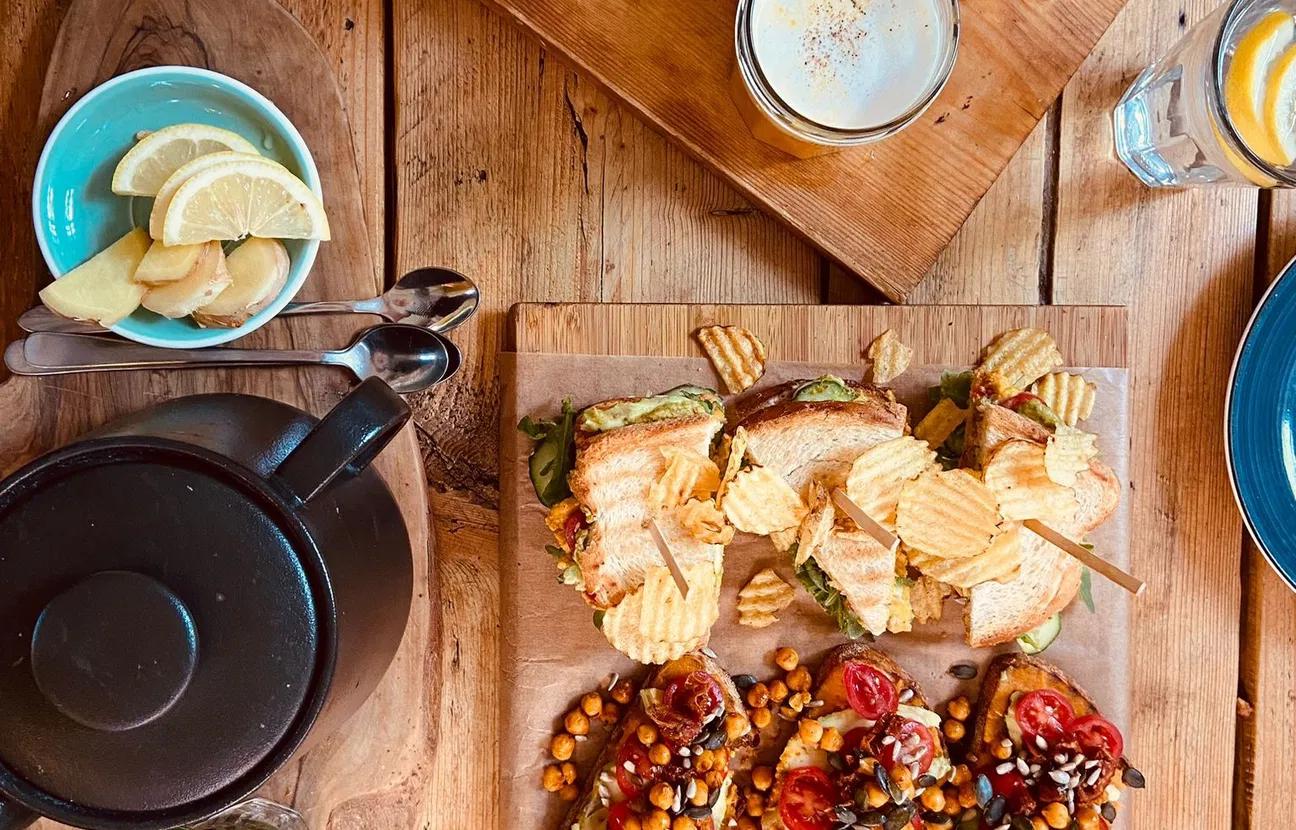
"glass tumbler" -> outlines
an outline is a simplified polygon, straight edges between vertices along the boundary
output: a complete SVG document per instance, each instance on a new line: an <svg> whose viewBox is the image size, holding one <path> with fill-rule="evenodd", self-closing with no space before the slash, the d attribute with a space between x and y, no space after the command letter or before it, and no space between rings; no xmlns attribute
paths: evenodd
<svg viewBox="0 0 1296 830"><path fill-rule="evenodd" d="M285 806L260 798L252 798L235 805L203 822L183 828L183 830L309 830L303 818L295 811Z"/></svg>

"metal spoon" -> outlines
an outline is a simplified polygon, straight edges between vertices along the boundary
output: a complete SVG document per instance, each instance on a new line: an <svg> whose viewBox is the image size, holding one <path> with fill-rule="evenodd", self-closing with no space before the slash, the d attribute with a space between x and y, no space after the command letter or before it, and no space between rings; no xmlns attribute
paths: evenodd
<svg viewBox="0 0 1296 830"><path fill-rule="evenodd" d="M358 378L380 377L399 393L406 394L427 389L452 376L461 366L461 353L453 343L435 332L409 325L383 324L366 329L346 349L334 351L215 348L186 350L153 347L105 337L39 332L9 345L5 352L5 364L17 375L49 375L105 371L163 368L180 369L220 366L241 367L256 365L330 365L346 367Z"/></svg>
<svg viewBox="0 0 1296 830"><path fill-rule="evenodd" d="M479 289L470 279L450 269L426 266L407 273L391 288L378 297L362 300L292 302L279 312L279 316L324 313L364 313L377 315L393 323L424 327L440 333L449 331L466 321L476 312L480 298ZM27 311L17 321L24 331L87 334L105 333L106 329L94 323L63 318L41 305Z"/></svg>

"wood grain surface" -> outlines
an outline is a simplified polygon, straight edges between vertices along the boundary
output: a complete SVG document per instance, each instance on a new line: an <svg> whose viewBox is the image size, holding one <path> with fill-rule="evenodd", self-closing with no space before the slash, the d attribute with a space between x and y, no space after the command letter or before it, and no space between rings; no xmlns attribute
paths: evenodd
<svg viewBox="0 0 1296 830"><path fill-rule="evenodd" d="M357 155L373 256L382 250L392 276L417 265L444 263L474 276L486 292L483 312L454 336L465 349L465 370L446 387L415 399L437 540L443 644L415 656L439 682L418 725L382 733L438 735L412 787L354 797L309 811L313 830L525 826L495 809L498 690L497 453L499 395L495 354L504 343L506 310L515 302L860 303L881 298L637 118L599 85L477 0L282 0L324 51L340 82ZM926 303L1128 303L1136 430L1132 487L1137 561L1163 573L1141 615L1136 743L1150 788L1129 799L1136 827L1179 825L1264 830L1289 823L1290 736L1296 729L1296 602L1255 555L1246 560L1219 450L1222 386L1235 338L1253 298L1252 270L1265 279L1296 245L1296 205L1280 196L1266 212L1252 190L1150 191L1138 185L1113 159L1107 114L1137 73L1215 4L1211 1L1131 0L1094 52L1049 111L910 299ZM36 121L45 62L67 1L18 0L0 5L0 126L9 140L0 143L0 314L12 339L12 320L32 302L40 271L28 217L31 177L43 135ZM51 418L48 410L0 436L4 459L29 454L63 421L96 422L103 407L127 408L108 389ZM331 787L371 788L388 767L382 762L350 766ZM274 380L288 394L318 393L301 386L340 382L329 373ZM148 375L158 396L184 391L178 375ZM248 376L226 372L232 389Z"/></svg>
<svg viewBox="0 0 1296 830"><path fill-rule="evenodd" d="M947 87L921 120L883 143L797 160L751 137L729 94L734 57L734 6L733 0L656 0L492 0L734 185L831 256L897 301L909 295L1012 157L1122 5L1121 0L1053 0L1044 4L989 0L962 3L958 63Z"/></svg>

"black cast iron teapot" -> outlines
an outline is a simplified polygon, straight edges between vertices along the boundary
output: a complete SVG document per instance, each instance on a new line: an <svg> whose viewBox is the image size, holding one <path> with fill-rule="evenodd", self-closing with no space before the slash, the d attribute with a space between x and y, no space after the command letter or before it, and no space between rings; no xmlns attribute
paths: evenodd
<svg viewBox="0 0 1296 830"><path fill-rule="evenodd" d="M309 731L322 735L334 730L372 692L398 648L406 624L413 588L410 543L397 503L369 463L409 418L409 408L382 382L372 378L359 386L320 421L286 404L251 396L220 394L177 399L115 421L31 463L0 484L0 830L20 829L41 816L84 828L167 828L203 819L250 794L301 747Z"/></svg>

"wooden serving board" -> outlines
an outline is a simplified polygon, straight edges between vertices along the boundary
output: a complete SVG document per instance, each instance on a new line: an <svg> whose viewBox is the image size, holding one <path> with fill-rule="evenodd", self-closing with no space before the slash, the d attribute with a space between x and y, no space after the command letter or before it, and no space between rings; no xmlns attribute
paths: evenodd
<svg viewBox="0 0 1296 830"><path fill-rule="evenodd" d="M182 0L75 0L66 11L47 71L38 124L30 125L32 135L46 136L62 113L92 87L115 75L148 65L185 64L217 70L246 82L275 101L304 135L319 168L335 238L323 244L301 299L371 297L384 288L373 263L355 156L339 90L325 57L297 21L272 0L227 0L197 4ZM432 756L435 710L431 705L439 680L439 661L426 659L439 650L438 593L421 457L412 424L382 453L377 463L405 515L414 555L415 596L406 634L396 659L373 696L336 736L312 742L310 750L276 775L264 789L268 797L297 806L312 827L342 826L378 830L413 826L429 795L423 782ZM0 470L4 473L118 415L181 395L220 391L265 395L321 416L348 392L352 384L343 372L323 368L147 372L34 378L12 377L0 387ZM239 345L292 348L344 346L359 329L375 320L358 316L318 316L274 321ZM32 243L30 267L6 280L33 276L32 293L50 279Z"/></svg>
<svg viewBox="0 0 1296 830"><path fill-rule="evenodd" d="M735 0L490 0L586 72L753 200L896 301L902 301L920 281L1124 5L1124 0L963 0L961 49L949 85L919 121L885 142L800 161L752 138L730 96L730 76L734 61Z"/></svg>

